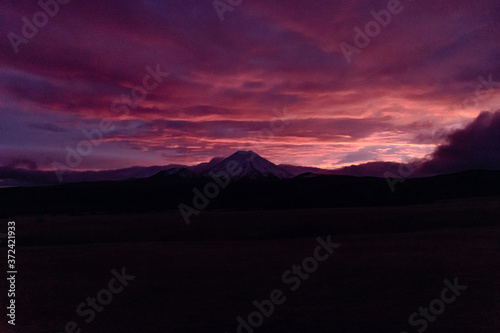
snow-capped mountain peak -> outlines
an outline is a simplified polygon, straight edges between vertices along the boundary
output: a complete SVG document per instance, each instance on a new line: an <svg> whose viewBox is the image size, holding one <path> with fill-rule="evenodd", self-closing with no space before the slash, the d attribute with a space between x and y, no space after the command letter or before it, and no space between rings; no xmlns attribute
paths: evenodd
<svg viewBox="0 0 500 333"><path fill-rule="evenodd" d="M205 171L204 173L207 174L212 173L216 175L222 172L228 172L228 167L238 171L232 178L248 178L252 179L263 178L289 178L292 176L289 172L260 156L252 151L238 151Z"/></svg>

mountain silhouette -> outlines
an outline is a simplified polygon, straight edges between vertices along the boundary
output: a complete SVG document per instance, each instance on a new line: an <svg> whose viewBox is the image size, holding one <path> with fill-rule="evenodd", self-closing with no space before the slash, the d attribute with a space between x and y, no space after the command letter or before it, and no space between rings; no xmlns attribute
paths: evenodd
<svg viewBox="0 0 500 333"><path fill-rule="evenodd" d="M159 172L150 178L156 178L156 179L160 178L164 179L169 178L199 178L201 175L185 167L174 167Z"/></svg>
<svg viewBox="0 0 500 333"><path fill-rule="evenodd" d="M206 169L202 174L207 176L211 174L218 175L229 170L234 170L234 174L231 178L236 179L240 179L244 178L249 179L274 178L283 179L292 177L292 174L264 158L252 151L238 151L216 164Z"/></svg>

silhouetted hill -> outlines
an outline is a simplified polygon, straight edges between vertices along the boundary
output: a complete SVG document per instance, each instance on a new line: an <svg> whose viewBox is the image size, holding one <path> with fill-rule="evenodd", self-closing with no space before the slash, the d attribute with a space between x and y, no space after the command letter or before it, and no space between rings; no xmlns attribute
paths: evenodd
<svg viewBox="0 0 500 333"><path fill-rule="evenodd" d="M106 212L110 213L176 210L181 202L192 207L196 190L204 194L210 202L205 209L281 209L335 207L350 207L417 204L430 203L444 199L495 196L500 196L500 171L477 170L424 178L403 179L401 183L394 181L394 193L385 178L324 175L311 177L307 174L289 179L266 178L258 179L230 179L224 189L219 186L216 197L211 191L206 195L207 184L215 185L215 180L207 176L194 177L184 177L190 170L178 169L158 174L152 177L141 179L132 179L125 181L87 182L46 187L0 189L0 199L2 203L0 210L2 216L21 214Z"/></svg>
<svg viewBox="0 0 500 333"><path fill-rule="evenodd" d="M192 179L201 178L200 174L189 169L185 167L176 167L165 170L163 170L159 172L151 177L149 177L153 180L168 179L187 179L191 178Z"/></svg>

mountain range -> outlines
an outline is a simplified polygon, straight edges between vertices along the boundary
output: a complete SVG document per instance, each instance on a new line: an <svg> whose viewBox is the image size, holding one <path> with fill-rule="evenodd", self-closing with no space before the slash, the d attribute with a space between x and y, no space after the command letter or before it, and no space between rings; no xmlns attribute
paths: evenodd
<svg viewBox="0 0 500 333"><path fill-rule="evenodd" d="M138 166L113 170L91 171L62 170L56 171L16 168L11 168L7 166L0 166L0 188L21 186L25 187L55 185L83 182L112 181L146 178L154 176L155 179L167 178L174 179L195 179L209 177L210 173L217 174L224 170L227 163L231 162L241 168L241 173L232 178L239 179L279 178L280 179L293 177L301 173L300 167L284 165L278 166L252 151L238 151L228 157L214 157L210 161L190 166L177 164L144 167ZM330 171L318 169L321 173ZM304 168L304 172L308 172L310 168Z"/></svg>
<svg viewBox="0 0 500 333"><path fill-rule="evenodd" d="M0 167L0 187L20 187L46 186L87 182L141 180L152 182L159 180L181 181L186 180L198 180L221 175L226 172L229 166L234 169L235 174L230 176L234 180L281 179L288 179L296 177L303 178L314 178L329 175L388 178L415 178L439 175L434 172L426 172L424 164L415 164L377 161L343 167L334 170L284 164L276 165L252 151L238 151L227 157L214 157L210 161L190 166L186 165L174 164L159 166L142 167L138 166L114 170L88 171L61 170L57 171ZM448 174L468 170L463 168L441 174ZM471 170L481 170L481 168L468 169Z"/></svg>
<svg viewBox="0 0 500 333"><path fill-rule="evenodd" d="M400 164L374 164L378 170L392 170L386 166L395 168L389 177L375 177L328 174L321 174L321 169L290 167L275 164L250 151L240 151L226 158L216 158L207 163L191 166L174 165L164 168L150 167L147 171L155 174L144 177L131 177L121 180L81 181L53 186L13 187L0 189L0 215L5 217L28 214L136 213L152 211L178 210L181 203L195 207L199 204L203 194L207 209L246 210L345 207L387 206L432 203L457 198L500 197L500 171L490 170L472 170L437 176L408 178L401 176ZM361 169L351 171L366 172Z"/></svg>
<svg viewBox="0 0 500 333"><path fill-rule="evenodd" d="M284 168L276 165L252 151L238 151L226 158L213 158L210 162L197 165L190 167L186 166L182 167L176 166L159 172L152 177L157 178L175 178L195 178L215 176L216 177L228 172L228 169L232 169L231 176L232 179L259 179L270 178L281 179L290 178L295 175Z"/></svg>
<svg viewBox="0 0 500 333"><path fill-rule="evenodd" d="M314 167L299 166L286 164L281 164L277 165L264 158L252 151L238 151L227 157L215 157L209 162L199 164L192 166L184 166L174 165L166 166L164 170L160 171L155 175L173 178L194 178L207 177L211 174L218 174L226 170L226 167L230 162L242 169L238 175L232 176L233 179L262 179L267 178L284 179L296 177L317 177L323 175L340 175L366 177L377 177L384 178L388 174L393 175L397 175L401 173L401 165L408 166L408 164L376 161L357 165L353 165L331 170ZM422 176L424 175L416 173L411 176ZM407 174L404 178L409 177Z"/></svg>

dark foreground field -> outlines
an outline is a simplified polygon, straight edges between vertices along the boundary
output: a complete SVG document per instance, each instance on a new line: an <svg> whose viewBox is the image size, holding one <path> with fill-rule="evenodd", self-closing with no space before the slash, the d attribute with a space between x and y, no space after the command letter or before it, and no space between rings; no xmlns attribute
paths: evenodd
<svg viewBox="0 0 500 333"><path fill-rule="evenodd" d="M16 220L17 249L16 256L18 271L16 290L17 311L15 331L2 317L0 331L21 333L64 332L68 322L74 321L83 332L115 333L130 332L237 332L237 316L245 318L256 309L252 302L267 300L274 289L281 289L286 299L254 332L364 332L416 332L424 327L423 321L413 326L408 323L409 316L440 297L446 280L468 286L436 316L431 314L425 332L500 332L500 198L450 200L431 205L365 208L341 208L273 211L204 211L187 226L178 211L133 215L60 215L26 216L1 220L1 232L6 232L7 221ZM312 255L318 244L316 238L330 235L333 242L342 244L292 292L293 284L282 281L282 274ZM136 276L87 324L88 315L77 315L76 307L109 286L113 268L120 272L124 266L127 275ZM0 282L2 306L5 310L6 280ZM80 332L70 324L68 332ZM6 259L6 248L2 247L2 258Z"/></svg>

